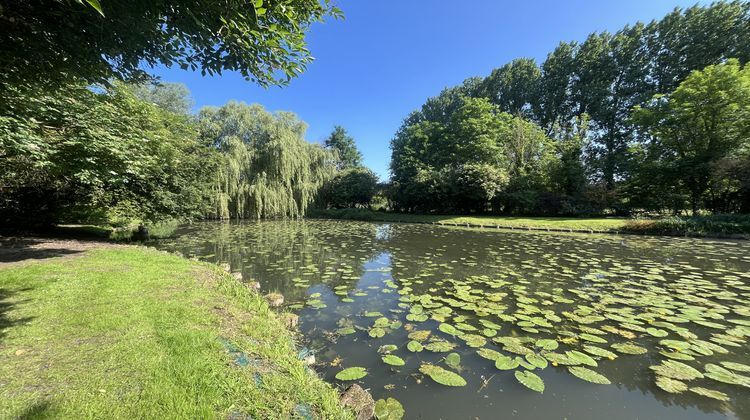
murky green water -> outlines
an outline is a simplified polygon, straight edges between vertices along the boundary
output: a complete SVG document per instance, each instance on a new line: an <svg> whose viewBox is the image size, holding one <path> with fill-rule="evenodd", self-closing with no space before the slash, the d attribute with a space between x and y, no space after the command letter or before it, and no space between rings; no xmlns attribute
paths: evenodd
<svg viewBox="0 0 750 420"><path fill-rule="evenodd" d="M155 246L212 261L228 263L248 281L260 281L263 290L284 293L288 308L299 313L307 345L317 353L317 369L327 380L346 385L334 377L345 368L364 367L368 374L358 381L377 398L396 397L406 409L406 418L442 419L549 418L588 419L647 419L750 418L750 268L750 242L486 231L416 225L313 221L276 221L255 223L202 223L182 229L178 238L161 241ZM404 366L391 366L382 361L387 345L396 346L387 360ZM439 384L435 380L460 384L454 387Z"/></svg>

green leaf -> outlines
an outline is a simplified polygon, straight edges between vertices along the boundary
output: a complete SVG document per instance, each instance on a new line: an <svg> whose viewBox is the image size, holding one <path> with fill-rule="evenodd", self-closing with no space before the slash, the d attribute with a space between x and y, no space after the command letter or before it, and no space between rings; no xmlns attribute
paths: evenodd
<svg viewBox="0 0 750 420"><path fill-rule="evenodd" d="M339 380L347 381L360 379L367 375L366 369L362 367L352 367L345 369L336 374L335 378Z"/></svg>
<svg viewBox="0 0 750 420"><path fill-rule="evenodd" d="M405 365L405 361L401 358L397 356L390 354L389 354L382 357L383 362L389 365L394 366L401 366Z"/></svg>
<svg viewBox="0 0 750 420"><path fill-rule="evenodd" d="M413 341L409 341L407 345L407 349L412 352L420 352L423 350L423 346L421 343L411 340Z"/></svg>
<svg viewBox="0 0 750 420"><path fill-rule="evenodd" d="M434 365L425 363L420 366L420 372L428 376L436 382L446 386L466 386L466 381L459 375Z"/></svg>
<svg viewBox="0 0 750 420"><path fill-rule="evenodd" d="M404 409L400 402L394 398L390 397L386 399L379 399L375 404L375 416L377 420L400 420L404 417L405 413Z"/></svg>
<svg viewBox="0 0 750 420"><path fill-rule="evenodd" d="M528 362L535 367L539 368L540 369L545 369L548 365L548 361L543 357L539 355L532 353L528 353L525 357Z"/></svg>
<svg viewBox="0 0 750 420"><path fill-rule="evenodd" d="M682 393L688 389L687 385L683 382L673 379L661 376L657 376L656 381L656 385L663 390L670 393Z"/></svg>
<svg viewBox="0 0 750 420"><path fill-rule="evenodd" d="M105 15L103 11L103 9L99 1L100 0L85 0L89 5L97 11L100 15L104 17Z"/></svg>
<svg viewBox="0 0 750 420"><path fill-rule="evenodd" d="M450 367L456 370L460 367L461 358L459 354L454 352L449 354L445 357L445 363Z"/></svg>
<svg viewBox="0 0 750 420"><path fill-rule="evenodd" d="M673 360L665 360L659 365L651 366L650 369L654 371L658 375L679 380L692 380L700 378L703 378L703 374L695 368L680 362Z"/></svg>
<svg viewBox="0 0 750 420"><path fill-rule="evenodd" d="M541 339L536 341L535 346L545 350L553 350L557 349L559 345L557 341L552 339Z"/></svg>
<svg viewBox="0 0 750 420"><path fill-rule="evenodd" d="M579 378L592 383L599 384L610 384L611 382L604 376L590 369L584 367L576 366L572 366L568 368L570 373Z"/></svg>
<svg viewBox="0 0 750 420"><path fill-rule="evenodd" d="M545 388L543 380L538 376L532 372L528 371L515 371L514 374L516 379L522 384L528 388L539 393L543 393Z"/></svg>
<svg viewBox="0 0 750 420"><path fill-rule="evenodd" d="M495 361L495 367L500 370L510 370L515 369L519 366L519 362L515 359L504 355L500 355Z"/></svg>
<svg viewBox="0 0 750 420"><path fill-rule="evenodd" d="M694 387L689 389L690 391L702 396L726 402L731 401L728 395L722 392L701 387Z"/></svg>

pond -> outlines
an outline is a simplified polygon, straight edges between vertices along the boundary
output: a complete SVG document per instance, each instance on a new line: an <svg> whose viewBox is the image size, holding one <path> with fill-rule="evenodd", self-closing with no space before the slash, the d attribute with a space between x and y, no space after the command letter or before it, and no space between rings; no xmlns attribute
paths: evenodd
<svg viewBox="0 0 750 420"><path fill-rule="evenodd" d="M316 352L317 369L326 380L343 386L356 381L378 398L394 397L404 405L407 418L441 419L548 418L595 419L667 419L750 418L750 242L628 236L560 234L482 230L423 225L311 220L305 221L209 222L183 227L175 238L159 241L154 246L213 262L226 262L247 281L259 281L264 292L277 291L286 297L285 309L298 312L306 346ZM362 376L350 382L341 379Z"/></svg>

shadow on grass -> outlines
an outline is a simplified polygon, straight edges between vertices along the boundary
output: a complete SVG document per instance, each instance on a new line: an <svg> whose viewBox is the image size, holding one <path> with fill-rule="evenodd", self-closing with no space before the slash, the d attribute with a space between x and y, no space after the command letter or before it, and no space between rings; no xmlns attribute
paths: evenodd
<svg viewBox="0 0 750 420"><path fill-rule="evenodd" d="M28 407L21 413L19 414L18 419L28 420L34 419L47 418L46 414L50 407L50 403L47 401L37 401Z"/></svg>
<svg viewBox="0 0 750 420"><path fill-rule="evenodd" d="M76 254L85 250L66 248L63 246L58 247L36 246L47 242L39 239L23 238L10 238L0 238L0 263L17 262L27 260L34 260L50 258Z"/></svg>
<svg viewBox="0 0 750 420"><path fill-rule="evenodd" d="M10 298L20 292L24 292L32 289L28 288L13 291L7 288L0 287L0 343L2 343L3 339L7 334L7 330L15 326L22 325L27 323L34 319L32 317L28 317L13 319L10 318L9 314L18 304L27 302L29 300L15 301L10 301Z"/></svg>

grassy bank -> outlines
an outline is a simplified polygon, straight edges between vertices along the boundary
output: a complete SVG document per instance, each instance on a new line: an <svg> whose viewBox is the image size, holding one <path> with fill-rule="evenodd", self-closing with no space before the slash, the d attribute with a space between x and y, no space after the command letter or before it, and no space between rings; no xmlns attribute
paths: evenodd
<svg viewBox="0 0 750 420"><path fill-rule="evenodd" d="M111 246L70 257L14 264L0 269L0 418L48 417L53 418L273 418L305 417L309 412L317 418L344 418L348 415L338 406L337 393L298 361L292 337L262 298L213 266L138 247Z"/></svg>
<svg viewBox="0 0 750 420"><path fill-rule="evenodd" d="M517 217L484 215L478 216L434 215L425 215L370 211L363 209L341 209L339 210L316 210L308 216L315 218L342 219L369 221L425 223L434 223L450 225L499 228L553 230L591 232L626 233L656 235L709 237L729 237L750 238L750 215L722 215L699 217L673 217L652 219L602 218L540 217Z"/></svg>

